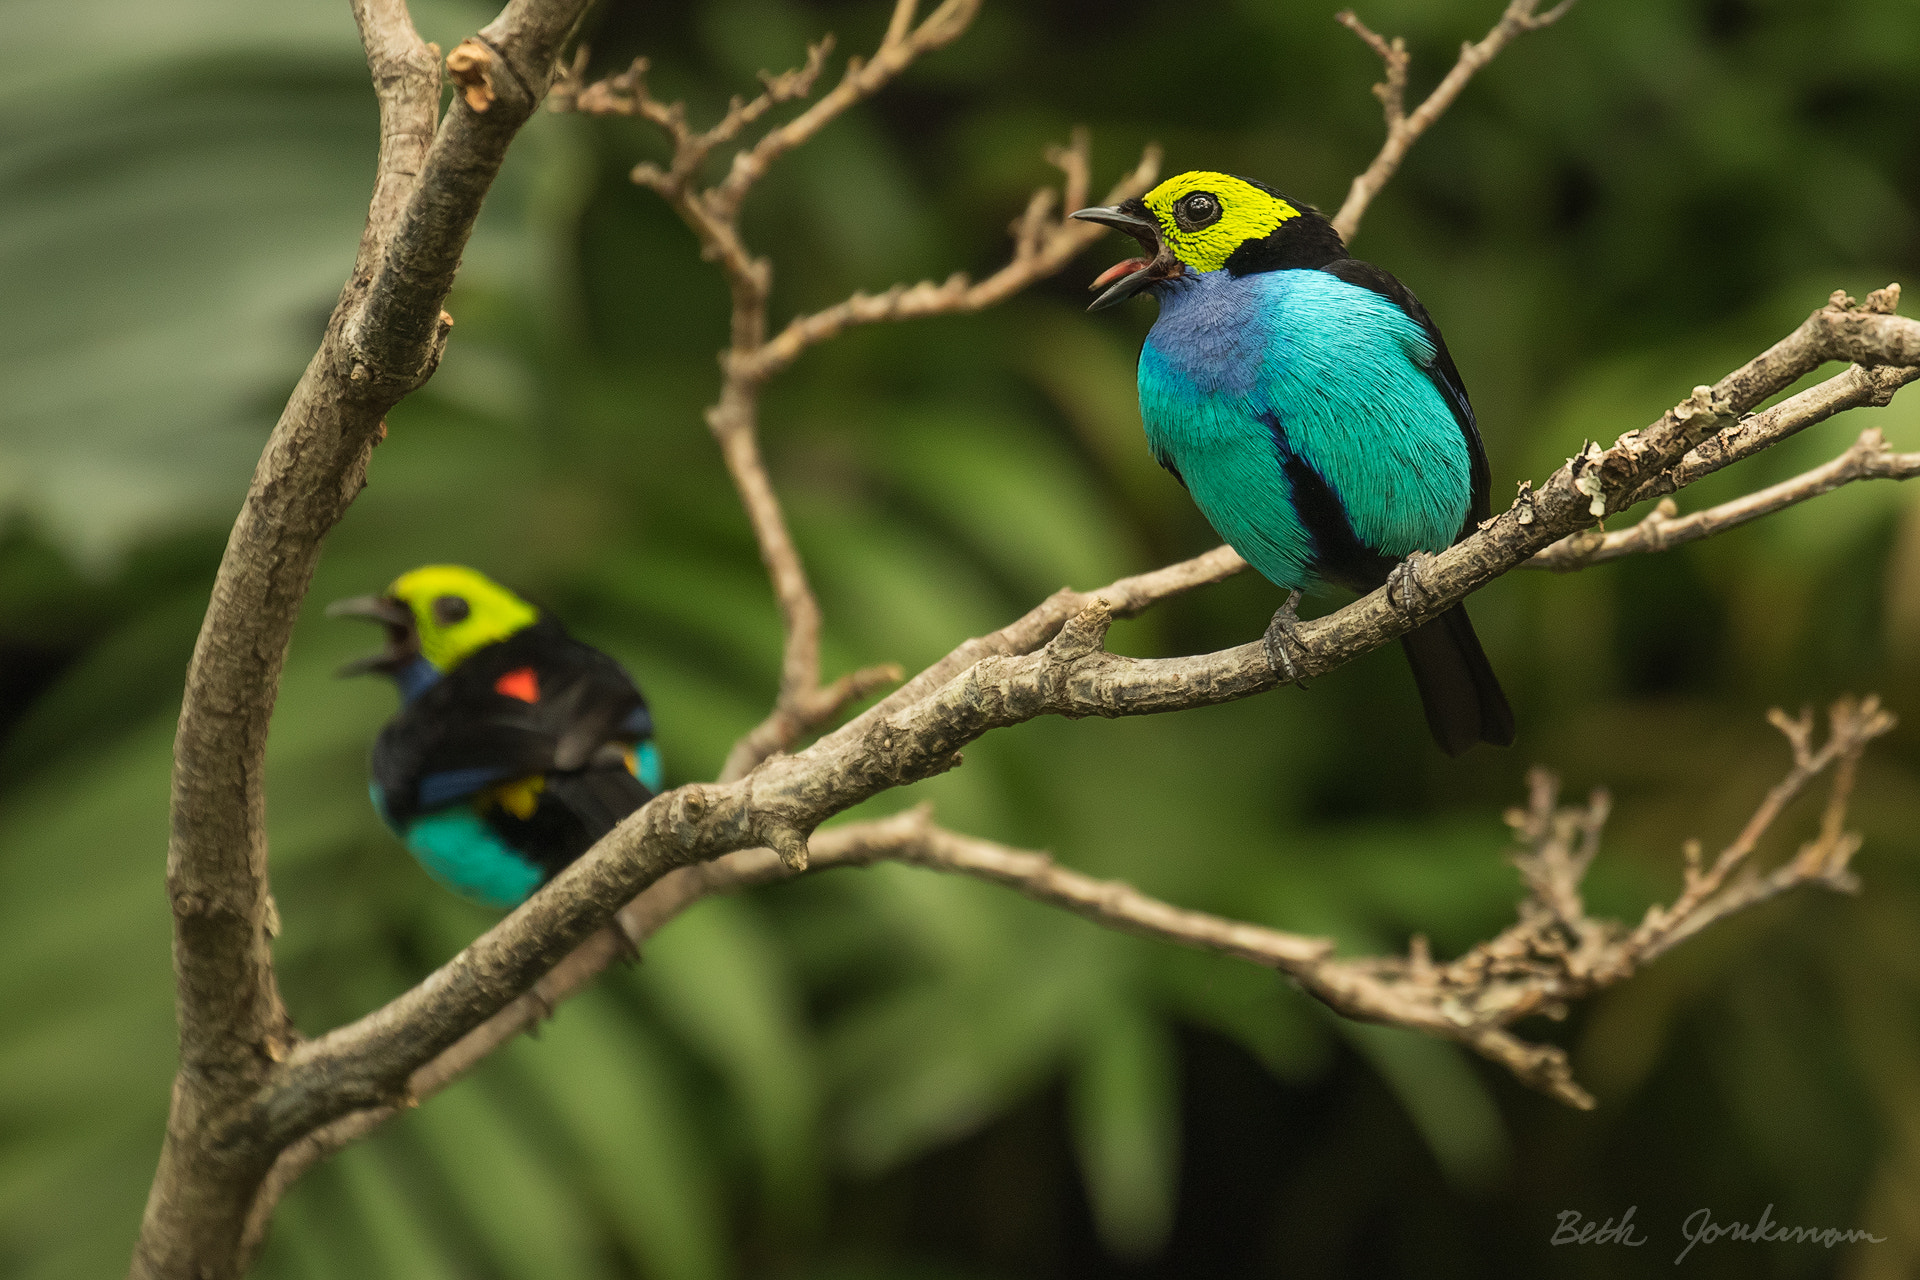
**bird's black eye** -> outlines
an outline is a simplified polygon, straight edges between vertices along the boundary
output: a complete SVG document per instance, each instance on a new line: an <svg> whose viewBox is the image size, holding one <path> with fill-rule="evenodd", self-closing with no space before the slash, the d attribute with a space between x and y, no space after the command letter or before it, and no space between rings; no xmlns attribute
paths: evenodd
<svg viewBox="0 0 1920 1280"><path fill-rule="evenodd" d="M470 615L470 606L465 598L455 595L442 595L433 601L431 608L434 619L441 626L451 626L464 620Z"/></svg>
<svg viewBox="0 0 1920 1280"><path fill-rule="evenodd" d="M1198 231L1218 220L1221 210L1217 197L1208 192L1195 192L1182 199L1175 205L1175 219L1180 228L1185 231Z"/></svg>

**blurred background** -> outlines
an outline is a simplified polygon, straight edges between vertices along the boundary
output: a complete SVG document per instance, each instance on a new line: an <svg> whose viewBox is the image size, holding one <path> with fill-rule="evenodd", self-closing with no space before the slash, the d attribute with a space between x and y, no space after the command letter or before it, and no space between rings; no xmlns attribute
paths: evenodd
<svg viewBox="0 0 1920 1280"><path fill-rule="evenodd" d="M1573 1114L1444 1043L1338 1021L1263 970L1110 933L992 887L897 867L841 871L703 906L469 1079L303 1179L281 1207L261 1276L873 1280L1105 1277L1670 1275L1687 1214L1875 1231L1877 1246L1702 1245L1684 1263L1698 1275L1899 1277L1920 1269L1920 740L1907 728L1870 750L1854 810L1863 896L1798 895L1721 925L1539 1035L1566 1045L1600 1109ZM373 167L376 109L345 0L11 0L0 59L0 998L0 1273L51 1280L122 1271L161 1137L175 1050L163 877L170 738L185 664L224 539L261 443L310 354L353 254ZM1501 819L1535 762L1618 798L1590 898L1625 919L1677 891L1681 840L1725 841L1787 761L1764 712L1875 690L1920 726L1920 488L1871 484L1687 549L1558 578L1514 573L1475 597L1474 618L1520 716L1518 745L1449 762L1432 748L1399 654L1386 650L1297 692L1132 723L1038 721L969 747L965 768L871 806L933 802L942 821L1188 905L1386 951L1422 931L1448 956L1503 927L1519 894ZM300 1027L316 1033L397 995L492 921L429 884L368 807L364 759L394 693L330 674L375 638L320 611L422 562L465 561L516 586L631 667L653 701L671 782L708 778L773 696L779 627L749 533L701 419L727 323L724 287L676 220L624 175L661 144L639 123L541 115L515 145L449 306L459 323L438 377L394 412L367 489L330 541L289 660L269 757L281 982ZM1439 318L1475 399L1502 501L1594 438L1610 441L1783 335L1833 290L1920 283L1920 23L1909 0L1587 0L1554 29L1522 38L1473 83L1371 210L1355 249L1403 277ZM764 442L827 615L827 673L887 660L915 668L1066 584L1087 587L1206 549L1213 535L1142 445L1131 371L1152 307L1084 316L1085 281L1131 248L1114 237L1053 280L989 314L860 330L808 356L768 393ZM782 163L752 198L746 229L777 265L776 320L863 288L995 267L1050 144L1091 125L1099 191L1155 139L1168 164L1250 174L1331 210L1380 142L1376 59L1319 3L993 0L970 33ZM887 20L882 0L609 1L595 20L595 72L652 57L656 91L706 118L826 30L866 51ZM1141 655L1200 652L1260 634L1278 593L1248 575L1115 628L1114 647ZM1920 449L1920 390L1886 410L1853 412L1684 496L1691 510L1833 456L1868 424ZM1497 16L1499 0L1367 0L1361 17L1409 40L1422 93ZM1645 1248L1549 1246L1562 1210L1603 1221L1633 1208ZM489 17L487 5L415 0L422 33L447 49ZM1811 826L1805 805L1768 845L1776 858Z"/></svg>

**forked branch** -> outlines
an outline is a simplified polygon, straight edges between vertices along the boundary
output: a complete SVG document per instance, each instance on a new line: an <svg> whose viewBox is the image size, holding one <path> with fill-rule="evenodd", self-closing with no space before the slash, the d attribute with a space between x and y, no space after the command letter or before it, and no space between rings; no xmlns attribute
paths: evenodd
<svg viewBox="0 0 1920 1280"><path fill-rule="evenodd" d="M1258 641L1213 654L1167 659L1130 659L1104 651L1110 602L1098 598L1059 622L1051 611L985 647L992 651L902 703L871 712L794 755L773 757L738 783L686 786L649 803L542 890L536 904L505 919L427 981L384 1009L294 1050L263 1105L290 1123L322 1124L400 1089L407 1077L508 1004L639 892L675 869L749 847L773 847L795 862L805 857L806 836L824 820L868 798L953 767L958 749L989 731L1042 716L1150 714L1237 699L1288 683ZM1320 674L1384 644L1571 532L1589 526L1615 502L1662 474L1710 435L1742 424L1741 412L1789 385L1824 360L1920 363L1920 326L1907 319L1829 305L1772 348L1610 449L1586 451L1422 572L1423 594L1414 604L1392 602L1380 591L1301 627L1300 669ZM1192 585L1207 575L1192 566L1132 581L1129 606ZM1212 568L1225 572L1233 562L1216 555Z"/></svg>
<svg viewBox="0 0 1920 1280"><path fill-rule="evenodd" d="M1821 495L1855 480L1878 478L1902 480L1920 473L1920 454L1893 454L1877 428L1868 428L1842 456L1794 478L1683 518L1667 496L1732 464L1752 456L1847 408L1886 406L1900 388L1920 377L1920 367L1879 364L1852 366L1840 374L1708 437L1673 467L1646 482L1612 509L1625 508L1656 497L1662 500L1647 516L1629 529L1607 532L1592 528L1572 535L1534 555L1525 567L1567 571L1641 552L1655 552L1705 538ZM1864 316L1892 316L1902 293L1898 284L1890 284L1857 303L1842 290L1831 295L1828 306Z"/></svg>
<svg viewBox="0 0 1920 1280"><path fill-rule="evenodd" d="M1823 495L1855 481L1871 479L1905 480L1920 474L1920 452L1897 453L1890 449L1879 427L1868 428L1839 456L1798 476L1732 500L1683 516L1671 498L1662 498L1651 512L1629 528L1607 532L1583 531L1537 553L1525 566L1563 572L1636 554L1662 551L1712 536ZM1898 370L1918 377L1920 370Z"/></svg>

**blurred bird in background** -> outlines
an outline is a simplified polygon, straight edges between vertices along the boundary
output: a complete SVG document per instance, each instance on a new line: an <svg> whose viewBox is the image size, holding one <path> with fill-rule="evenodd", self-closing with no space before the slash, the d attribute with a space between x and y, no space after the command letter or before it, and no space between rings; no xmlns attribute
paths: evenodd
<svg viewBox="0 0 1920 1280"><path fill-rule="evenodd" d="M1141 350L1137 371L1141 412L1152 453L1187 489L1214 529L1266 578L1291 593L1268 634L1269 653L1288 671L1300 591L1328 582L1365 593L1396 579L1396 591L1417 589L1416 569L1399 567L1417 553L1443 551L1488 515L1489 469L1464 385L1435 323L1409 289L1382 269L1350 257L1336 229L1316 210L1255 181L1199 170L1168 179L1141 198L1072 215L1122 231L1138 240L1145 254L1114 265L1092 283L1103 291L1089 309L1104 309L1144 291L1159 299L1160 313ZM1453 756L1480 742L1509 746L1515 734L1512 713L1463 608L1459 605L1401 637L1434 740Z"/></svg>
<svg viewBox="0 0 1920 1280"><path fill-rule="evenodd" d="M627 672L611 657L570 637L556 620L471 568L444 565L419 568L399 577L384 594L337 601L326 610L329 616L359 616L386 627L386 649L341 668L342 676L378 671L394 678L403 706L382 730L373 749L371 794L375 808L432 877L473 902L504 909L516 906L663 787L647 704Z"/></svg>

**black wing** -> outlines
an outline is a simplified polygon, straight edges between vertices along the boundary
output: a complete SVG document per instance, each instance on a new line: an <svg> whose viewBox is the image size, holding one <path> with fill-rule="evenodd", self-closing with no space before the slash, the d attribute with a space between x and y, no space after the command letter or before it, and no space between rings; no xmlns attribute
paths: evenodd
<svg viewBox="0 0 1920 1280"><path fill-rule="evenodd" d="M1471 497L1469 515L1455 540L1465 537L1488 517L1490 508L1490 469L1467 391L1439 329L1417 297L1393 275L1369 262L1345 257L1319 268L1346 282L1371 290L1394 302L1423 328L1435 348L1435 361L1425 371L1450 408L1465 440L1470 460Z"/></svg>
<svg viewBox="0 0 1920 1280"><path fill-rule="evenodd" d="M643 697L623 668L610 657L567 636L557 622L547 619L473 655L415 700L383 730L374 750L373 773L390 820L401 826L413 815L450 804L493 784L537 774L569 773L616 763L628 747L651 735L651 724Z"/></svg>

